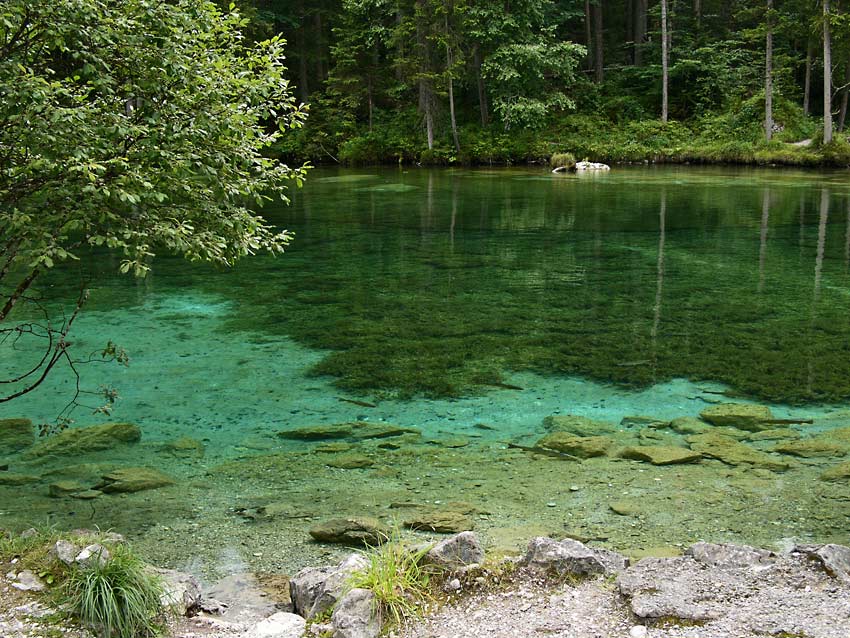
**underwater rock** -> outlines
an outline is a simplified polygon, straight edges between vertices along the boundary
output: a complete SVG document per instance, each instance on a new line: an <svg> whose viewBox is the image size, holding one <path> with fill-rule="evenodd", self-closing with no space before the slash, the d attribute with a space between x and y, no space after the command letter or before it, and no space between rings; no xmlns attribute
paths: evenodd
<svg viewBox="0 0 850 638"><path fill-rule="evenodd" d="M702 453L682 447L668 446L638 446L624 449L619 455L623 458L648 462L654 465L667 465L685 463L690 463L698 461L702 458Z"/></svg>
<svg viewBox="0 0 850 638"><path fill-rule="evenodd" d="M576 540L567 538L559 542L547 537L536 537L529 542L526 553L521 562L524 567L538 571L553 572L560 576L569 574L582 575L602 574L607 575L615 574L626 568L629 563L627 558L615 552L603 549L591 548Z"/></svg>
<svg viewBox="0 0 850 638"><path fill-rule="evenodd" d="M316 446L313 451L316 453L335 453L346 452L355 448L353 444L341 442L331 442L325 443Z"/></svg>
<svg viewBox="0 0 850 638"><path fill-rule="evenodd" d="M646 427L640 430L637 437L640 444L648 446L677 446L679 439L677 435L659 431L653 428Z"/></svg>
<svg viewBox="0 0 850 638"><path fill-rule="evenodd" d="M765 430L758 432L754 432L746 436L745 440L752 442L782 440L796 440L801 438L801 434L796 430L789 428L777 428L775 429Z"/></svg>
<svg viewBox="0 0 850 638"><path fill-rule="evenodd" d="M778 444L772 448L773 452L795 456L803 458L824 458L845 456L848 452L848 448L838 443L820 439L813 438L794 441L789 441Z"/></svg>
<svg viewBox="0 0 850 638"><path fill-rule="evenodd" d="M332 608L341 597L352 574L367 569L369 565L368 559L360 554L351 554L335 566L319 567L310 567L300 570L290 581L290 593L295 612L299 614L307 620Z"/></svg>
<svg viewBox="0 0 850 638"><path fill-rule="evenodd" d="M680 417L670 421L668 427L675 432L684 435L704 433L712 429L708 424L694 417Z"/></svg>
<svg viewBox="0 0 850 638"><path fill-rule="evenodd" d="M786 462L775 458L763 452L754 449L729 437L714 433L707 433L688 436L686 440L692 449L701 453L705 456L717 459L730 465L740 465L744 464L775 471L786 471L790 465Z"/></svg>
<svg viewBox="0 0 850 638"><path fill-rule="evenodd" d="M372 517L358 517L356 518L338 518L325 521L311 528L309 533L316 541L335 544L354 545L376 545L388 537L389 531L380 521Z"/></svg>
<svg viewBox="0 0 850 638"><path fill-rule="evenodd" d="M605 456L614 443L608 436L577 436L567 432L554 432L543 437L536 443L537 447L553 450L582 459Z"/></svg>
<svg viewBox="0 0 850 638"><path fill-rule="evenodd" d="M331 621L333 629L332 638L377 638L381 632L381 624L377 613L378 609L374 593L368 589L354 588L349 591L339 600L332 614Z"/></svg>
<svg viewBox="0 0 850 638"><path fill-rule="evenodd" d="M3 471L4 472L0 472L0 485L17 486L39 482L40 478L36 476Z"/></svg>
<svg viewBox="0 0 850 638"><path fill-rule="evenodd" d="M168 442L162 446L162 450L178 458L202 458L205 453L205 445L200 441L191 437L184 436Z"/></svg>
<svg viewBox="0 0 850 638"><path fill-rule="evenodd" d="M663 429L669 427L670 422L669 421L649 416L635 415L630 416L624 416L619 423L622 428L650 428Z"/></svg>
<svg viewBox="0 0 850 638"><path fill-rule="evenodd" d="M850 461L848 461L832 467L822 473L819 478L825 481L837 481L850 479Z"/></svg>
<svg viewBox="0 0 850 638"><path fill-rule="evenodd" d="M66 455L84 455L88 453L112 449L122 445L137 443L141 438L141 431L137 426L129 423L108 423L100 425L81 428L67 429L40 442L23 454L27 458L37 458L52 455L57 456Z"/></svg>
<svg viewBox="0 0 850 638"><path fill-rule="evenodd" d="M377 423L362 421L358 421L350 424L353 428L353 437L358 440L375 439L379 439L408 436L417 438L421 436L421 431L415 428L405 427L388 423Z"/></svg>
<svg viewBox="0 0 850 638"><path fill-rule="evenodd" d="M769 407L759 405L732 403L721 403L705 409L700 412L700 417L716 426L729 426L748 431L758 431L772 429L774 424L764 422L774 419Z"/></svg>
<svg viewBox="0 0 850 638"><path fill-rule="evenodd" d="M585 437L616 432L617 428L612 424L607 422L590 419L582 416L572 415L552 415L544 418L543 425L546 430L552 432L567 432L578 436Z"/></svg>
<svg viewBox="0 0 850 638"><path fill-rule="evenodd" d="M286 439L304 441L312 441L349 438L352 434L353 428L351 424L335 424L331 425L322 425L310 426L277 432L277 436Z"/></svg>
<svg viewBox="0 0 850 638"><path fill-rule="evenodd" d="M458 568L473 564L482 564L485 555L478 537L474 532L465 531L441 541L431 548L424 557L426 562L448 568Z"/></svg>
<svg viewBox="0 0 850 638"><path fill-rule="evenodd" d="M58 498L72 495L76 493L87 491L88 486L79 481L71 480L63 480L52 483L48 486L48 493L50 497Z"/></svg>
<svg viewBox="0 0 850 638"><path fill-rule="evenodd" d="M11 454L34 444L35 440L35 435L32 421L24 418L8 418L6 419L0 419L0 455Z"/></svg>
<svg viewBox="0 0 850 638"><path fill-rule="evenodd" d="M419 511L403 522L404 527L414 530L424 530L439 533L456 533L474 530L475 523L470 511L465 508L451 508L441 509L436 508Z"/></svg>
<svg viewBox="0 0 850 638"><path fill-rule="evenodd" d="M258 622L246 632L245 638L301 638L305 635L306 623L304 618L296 614L285 612L278 612Z"/></svg>
<svg viewBox="0 0 850 638"><path fill-rule="evenodd" d="M639 503L634 501L617 501L609 503L609 509L616 514L623 516L627 516L636 517L640 515L642 510Z"/></svg>
<svg viewBox="0 0 850 638"><path fill-rule="evenodd" d="M176 484L173 478L155 469L143 467L130 467L117 469L103 475L102 481L93 488L106 493L129 493L160 488Z"/></svg>
<svg viewBox="0 0 850 638"><path fill-rule="evenodd" d="M341 469L361 469L370 467L374 465L374 460L369 457L362 454L347 454L341 455L326 461L326 465L331 467Z"/></svg>

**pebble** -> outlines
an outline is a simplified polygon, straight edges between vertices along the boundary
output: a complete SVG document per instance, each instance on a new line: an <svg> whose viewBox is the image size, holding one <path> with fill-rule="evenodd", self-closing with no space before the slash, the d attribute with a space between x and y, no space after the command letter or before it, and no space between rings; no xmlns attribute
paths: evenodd
<svg viewBox="0 0 850 638"><path fill-rule="evenodd" d="M630 629L629 634L630 638L646 638L648 635L648 631L646 627L642 625L635 625Z"/></svg>

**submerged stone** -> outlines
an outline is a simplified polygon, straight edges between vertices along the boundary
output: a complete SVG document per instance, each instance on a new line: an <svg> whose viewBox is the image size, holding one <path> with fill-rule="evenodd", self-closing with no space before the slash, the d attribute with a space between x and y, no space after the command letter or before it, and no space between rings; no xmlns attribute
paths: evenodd
<svg viewBox="0 0 850 638"><path fill-rule="evenodd" d="M322 425L310 426L288 430L280 431L276 434L282 438L291 440L312 441L349 438L351 436L353 429L351 424L334 424L332 425Z"/></svg>
<svg viewBox="0 0 850 638"><path fill-rule="evenodd" d="M0 485L15 486L34 483L40 481L40 477L36 476L5 471L0 472Z"/></svg>
<svg viewBox="0 0 850 638"><path fill-rule="evenodd" d="M409 529L430 531L440 533L457 533L473 530L475 525L474 520L468 511L457 509L432 509L418 511L404 522L404 526Z"/></svg>
<svg viewBox="0 0 850 638"><path fill-rule="evenodd" d="M340 455L325 462L328 466L340 469L361 469L370 467L374 465L374 460L369 457L362 454L347 454L343 455Z"/></svg>
<svg viewBox="0 0 850 638"><path fill-rule="evenodd" d="M320 542L349 545L375 545L381 543L388 537L389 531L380 521L372 517L358 517L354 518L338 518L325 521L313 527L309 531L310 536Z"/></svg>
<svg viewBox="0 0 850 638"><path fill-rule="evenodd" d="M620 456L623 458L648 462L654 465L666 465L697 462L703 457L700 452L681 447L669 446L638 446L627 448L621 452Z"/></svg>
<svg viewBox="0 0 850 638"><path fill-rule="evenodd" d="M0 419L0 455L13 453L30 446L34 444L35 440L35 435L32 421L24 418L10 418L6 419Z"/></svg>
<svg viewBox="0 0 850 638"><path fill-rule="evenodd" d="M143 467L131 467L118 469L105 474L99 484L94 488L105 493L129 493L165 487L175 484L174 479L155 469Z"/></svg>
<svg viewBox="0 0 850 638"><path fill-rule="evenodd" d="M847 447L838 443L828 441L821 439L807 439L803 440L791 441L781 443L773 447L772 451L779 453L805 458L824 458L845 456L848 451Z"/></svg>
<svg viewBox="0 0 850 638"><path fill-rule="evenodd" d="M748 431L758 431L772 429L773 424L765 422L774 419L769 407L758 405L734 403L722 403L710 407L700 412L700 417L714 425L723 426L729 426Z"/></svg>
<svg viewBox="0 0 850 638"><path fill-rule="evenodd" d="M184 436L168 442L162 447L163 451L179 458L202 458L205 453L205 445L200 441L191 437Z"/></svg>
<svg viewBox="0 0 850 638"><path fill-rule="evenodd" d="M616 514L623 516L638 517L641 513L641 508L638 502L632 501L617 501L609 503L609 509Z"/></svg>
<svg viewBox="0 0 850 638"><path fill-rule="evenodd" d="M723 435L714 433L690 435L687 440L693 450L697 451L706 456L714 458L730 465L740 465L744 464L775 471L783 471L789 468L788 463Z"/></svg>
<svg viewBox="0 0 850 638"><path fill-rule="evenodd" d="M790 428L778 428L752 433L746 436L746 440L753 442L763 441L786 440L793 440L800 439L801 435L798 431Z"/></svg>
<svg viewBox="0 0 850 638"><path fill-rule="evenodd" d="M653 428L660 429L668 427L670 422L666 420L660 419L655 417L639 415L624 416L620 422L620 426L624 428Z"/></svg>
<svg viewBox="0 0 850 638"><path fill-rule="evenodd" d="M582 416L572 415L553 415L544 418L543 423L544 428L551 432L567 432L579 436L585 437L616 432L617 428L612 424L607 422L590 419Z"/></svg>
<svg viewBox="0 0 850 638"><path fill-rule="evenodd" d="M313 451L317 453L337 453L351 451L354 447L352 444L343 442L328 442L316 446Z"/></svg>
<svg viewBox="0 0 850 638"><path fill-rule="evenodd" d="M78 481L72 480L65 480L52 483L48 486L49 496L56 498L67 496L77 493L86 491L88 486Z"/></svg>
<svg viewBox="0 0 850 638"><path fill-rule="evenodd" d="M590 436L584 437L574 435L568 432L554 432L545 436L538 441L536 447L553 450L583 459L595 457L605 456L614 443L608 436Z"/></svg>
<svg viewBox="0 0 850 638"><path fill-rule="evenodd" d="M832 467L823 472L820 476L820 479L826 481L841 481L850 479L850 461L848 461Z"/></svg>
<svg viewBox="0 0 850 638"><path fill-rule="evenodd" d="M686 435L703 433L712 430L710 426L704 422L694 417L680 417L669 421L669 428L680 434Z"/></svg>
<svg viewBox="0 0 850 638"><path fill-rule="evenodd" d="M26 452L24 457L37 458L51 455L55 456L82 455L93 452L108 450L124 445L136 443L141 439L141 431L137 426L129 423L108 423L100 425L81 428L67 429L40 442Z"/></svg>

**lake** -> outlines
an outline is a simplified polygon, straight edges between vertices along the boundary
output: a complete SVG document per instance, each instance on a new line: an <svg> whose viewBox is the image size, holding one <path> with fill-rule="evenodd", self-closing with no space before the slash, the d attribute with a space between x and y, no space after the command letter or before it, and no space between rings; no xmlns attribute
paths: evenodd
<svg viewBox="0 0 850 638"><path fill-rule="evenodd" d="M140 550L165 564L222 574L243 564L258 572L288 571L336 556L336 548L312 542L307 530L330 517L371 516L392 527L439 515L479 531L489 547L511 553L534 535L574 536L635 555L672 552L697 540L740 542L775 547L792 541L850 543L847 455L850 451L850 189L845 173L733 168L618 167L606 174L551 174L545 168L432 170L403 167L390 169L315 169L289 206L266 210L269 220L296 233L285 256L253 256L227 272L163 257L144 281L116 275L119 259L101 254L86 267L67 267L41 282L43 295L55 302L87 279L93 293L72 334L76 355L99 351L109 338L128 350L130 366L97 363L80 366L83 389L114 388L119 395L111 415L91 414L103 398L82 394L74 426L131 421L143 431L140 444L79 456L11 454L8 471L34 477L25 485L0 485L0 528L107 526L130 536ZM63 480L91 488L105 472L124 466L156 467L176 480L176 486L86 499L48 496L50 485ZM38 423L53 421L72 397L75 378L65 369L52 375L41 390L0 406L0 418L27 417ZM727 402L763 405L771 409L772 427L723 429L693 421L703 410ZM539 450L538 440L564 425L596 439L603 455L579 459ZM699 450L701 461L667 466L623 458L623 449L649 446ZM29 343L4 343L0 359L16 370L35 352Z"/></svg>

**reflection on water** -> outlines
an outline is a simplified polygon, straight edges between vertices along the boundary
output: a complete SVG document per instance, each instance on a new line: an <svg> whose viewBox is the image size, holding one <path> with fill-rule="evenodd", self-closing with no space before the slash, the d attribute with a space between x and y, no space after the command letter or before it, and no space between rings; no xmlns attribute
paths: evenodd
<svg viewBox="0 0 850 638"><path fill-rule="evenodd" d="M85 387L114 386L121 396L110 418L77 410L78 426L113 420L137 423L144 433L141 443L80 456L8 454L8 470L0 473L0 527L109 525L135 536L142 547L174 546L165 559L178 564L196 549L211 558L240 541L250 562L261 569L292 569L326 550L310 542L305 530L330 515L366 513L401 522L420 509L453 507L497 546L510 547L534 534L573 534L630 550L710 539L770 544L787 537L846 542L848 506L840 467L850 449L850 323L850 191L839 174L663 168L616 170L602 177L551 175L542 170L455 171L375 170L370 174L318 169L290 207L269 212L273 221L297 233L290 251L282 258L253 257L227 273L164 258L145 282L118 278L109 256L97 257L92 299L73 334L77 353L96 351L112 338L131 352L130 367L85 366ZM668 425L723 400L769 403L776 420L790 420L767 433L716 429L742 457L706 457L699 464L659 466L619 458L626 446L692 446L700 425ZM597 419L609 453L578 463L507 447L507 441L531 448L544 433L543 418L555 414L575 414ZM47 495L58 481L91 487L117 465L157 467L178 480L178 486L85 499ZM343 436L330 441L295 441L276 436L278 431L353 421L393 423L421 431L392 441ZM57 372L41 392L0 406L0 418L23 416L48 422L66 403L75 378ZM71 268L42 283L44 295L71 289L81 274ZM0 350L0 361L9 369L21 368L30 352L24 342Z"/></svg>

